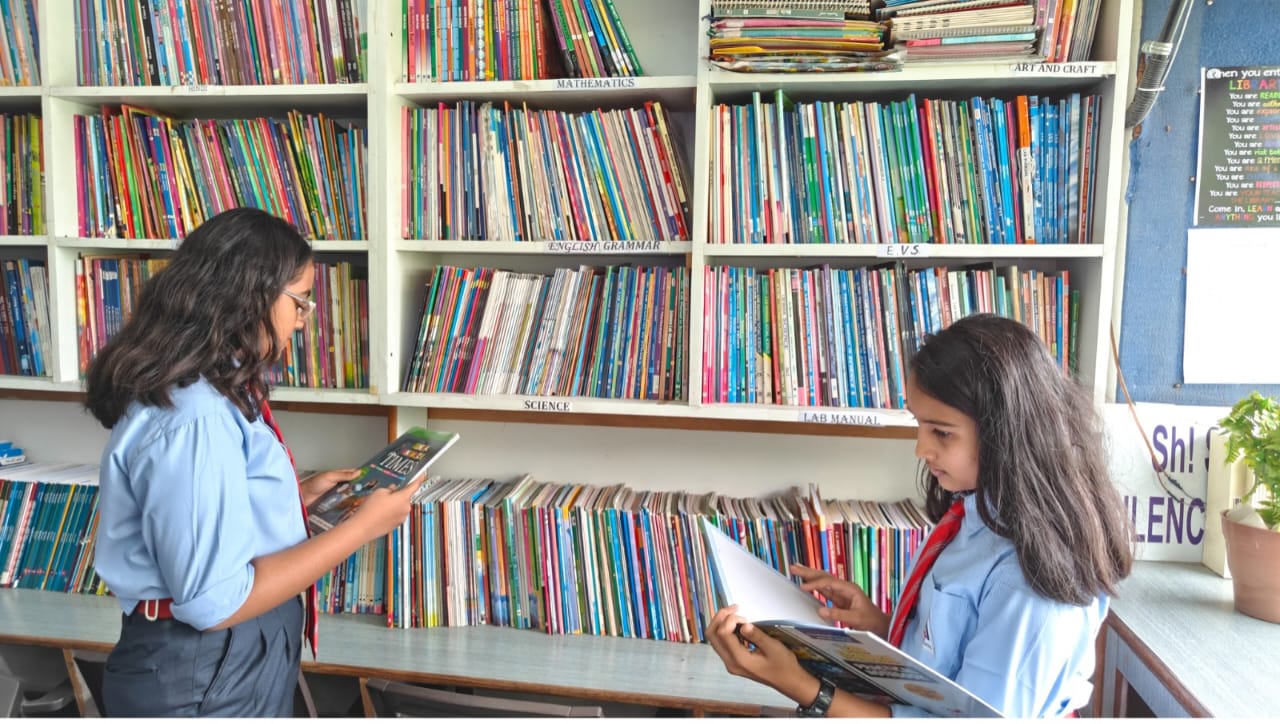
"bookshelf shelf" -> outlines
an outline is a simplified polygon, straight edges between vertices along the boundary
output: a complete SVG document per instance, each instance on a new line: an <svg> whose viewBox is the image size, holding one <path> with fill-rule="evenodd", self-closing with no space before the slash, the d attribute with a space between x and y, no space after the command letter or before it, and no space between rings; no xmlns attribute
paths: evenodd
<svg viewBox="0 0 1280 724"><path fill-rule="evenodd" d="M850 244L846 245L824 244L705 244L700 247L705 259L774 258L896 259L908 259L923 263L933 259L981 260L986 259L1021 259L1102 258L1105 250L1101 244L1034 245L1018 244L1003 245L951 244L892 245L887 250L884 245Z"/></svg>
<svg viewBox="0 0 1280 724"><path fill-rule="evenodd" d="M63 248L91 251L172 251L178 246L180 239L136 239L112 237L54 237L52 241L53 246Z"/></svg>
<svg viewBox="0 0 1280 724"><path fill-rule="evenodd" d="M395 244L395 251L448 254L528 255L562 255L568 257L583 255L603 255L652 256L688 254L692 248L691 242L629 241L572 240L568 241L527 241L421 240L398 240Z"/></svg>
<svg viewBox="0 0 1280 724"><path fill-rule="evenodd" d="M1132 87L1137 7L1135 0L1104 0L1090 62L1041 66L1007 62L909 65L901 72L836 74L737 74L710 67L706 20L713 0L613 0L646 74L638 78L467 82L404 82L406 67L400 3L369 3L361 26L369 32L365 83L314 85L110 87L76 85L76 31L70 14L47 2L40 4L42 86L0 88L0 109L41 112L44 123L47 236L0 236L0 254L47 259L53 355L51 379L0 377L0 389L78 391L74 257L79 253L152 252L159 257L176 247L176 239L82 238L73 188L80 171L75 154L74 116L118 104L133 104L182 117L245 118L317 111L367 129L364 239L314 241L317 253L344 257L368 267L369 389L354 390L276 389L278 399L331 406L368 404L527 416L526 401L562 399L400 392L417 337L425 284L438 264L464 264L544 273L581 264L681 267L689 271L686 399L703 400L704 328L714 321L714 308L706 308L707 269L720 266L803 267L823 263L845 270L876 266L896 256L880 245L710 245L713 209L711 176L716 103L740 104L780 89L795 101L894 101L909 95L965 101L976 96L1010 99L1021 93L1055 97L1076 93L1099 95L1096 184L1089 223L1093 244L928 245L906 258L910 268L994 261L1045 271L1070 270L1072 288L1080 290L1079 377L1102 401L1115 388L1106 350L1123 250L1124 106ZM411 153L401 122L402 109L467 99L566 111L629 108L657 99L670 111L674 156L683 156L689 242L538 241L534 242L402 239L402 162ZM891 427L910 427L905 412L568 398L574 416L796 423L802 412L867 413Z"/></svg>
<svg viewBox="0 0 1280 724"><path fill-rule="evenodd" d="M0 388L19 391L29 392L78 393L83 391L79 382L58 382L46 377L32 377L16 375L0 375Z"/></svg>
<svg viewBox="0 0 1280 724"><path fill-rule="evenodd" d="M1084 63L1057 64L1040 67L1023 63L962 63L911 65L898 72L860 73L853 82L838 74L731 73L712 69L707 75L707 85L717 97L732 96L784 88L789 95L798 99L814 97L845 97L849 95L902 94L906 93L956 95L960 89L970 95L1007 94L1012 89L1032 89L1040 93L1057 93L1081 88L1115 76L1118 63L1111 60ZM1048 68L1061 69L1047 73Z"/></svg>
<svg viewBox="0 0 1280 724"><path fill-rule="evenodd" d="M694 104L697 77L692 75L627 77L625 78L557 79L522 81L486 81L419 83L396 83L391 90L397 96L416 103L454 102L458 100L528 102L536 106L543 104L558 108L576 109L601 105L612 107L632 105L649 100L659 100L675 109L691 109Z"/></svg>
<svg viewBox="0 0 1280 724"><path fill-rule="evenodd" d="M283 386L277 386L272 389L271 400L294 403L309 403L347 405L366 405L377 401L377 395L366 389L318 389Z"/></svg>
<svg viewBox="0 0 1280 724"><path fill-rule="evenodd" d="M220 115L295 110L337 110L364 116L369 93L368 84L326 84L250 86L53 86L49 92L50 97L87 106L127 104L140 106L160 111L183 114L209 113Z"/></svg>
<svg viewBox="0 0 1280 724"><path fill-rule="evenodd" d="M0 235L0 247L18 246L19 247L41 247L46 245L47 241L47 237L43 235Z"/></svg>
<svg viewBox="0 0 1280 724"><path fill-rule="evenodd" d="M914 418L904 410L740 404L690 404L682 401L608 400L595 398L507 395L436 394L399 392L381 395L384 402L404 407L421 407L438 410L477 410L527 413L638 416L651 416L714 420L745 420L761 422L797 422L874 427L915 427Z"/></svg>

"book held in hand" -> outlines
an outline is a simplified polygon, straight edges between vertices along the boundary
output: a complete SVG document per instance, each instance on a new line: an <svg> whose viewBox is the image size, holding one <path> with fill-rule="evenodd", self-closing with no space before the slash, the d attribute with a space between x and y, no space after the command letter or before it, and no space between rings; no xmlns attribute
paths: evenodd
<svg viewBox="0 0 1280 724"><path fill-rule="evenodd" d="M1003 716L999 712L961 686L872 633L832 626L818 616L819 600L720 531L710 520L702 519L710 568L724 605L737 604L738 614L791 649L807 672L830 681L840 689L888 704L899 703L919 707L937 716L978 718Z"/></svg>
<svg viewBox="0 0 1280 724"><path fill-rule="evenodd" d="M307 508L309 525L314 533L329 530L350 516L373 490L380 488L399 489L424 477L428 468L459 438L459 434L413 427L371 458L359 468L359 473L351 480L339 483L312 502Z"/></svg>

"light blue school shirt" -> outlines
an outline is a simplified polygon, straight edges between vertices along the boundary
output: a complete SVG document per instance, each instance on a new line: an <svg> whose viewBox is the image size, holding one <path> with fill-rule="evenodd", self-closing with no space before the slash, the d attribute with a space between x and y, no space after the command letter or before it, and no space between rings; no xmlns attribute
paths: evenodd
<svg viewBox="0 0 1280 724"><path fill-rule="evenodd" d="M1059 717L1088 704L1092 691L1089 679L1095 668L1095 638L1109 605L1104 595L1084 607L1050 600L1034 592L1021 571L1013 543L988 529L976 511L976 495L965 498L965 513L959 533L940 554L922 584L916 615L907 625L901 649L959 684L1007 716L1023 718ZM893 717L927 717L931 714L914 706L892 705Z"/></svg>
<svg viewBox="0 0 1280 724"><path fill-rule="evenodd" d="M297 480L285 448L261 417L252 423L229 401L203 379L187 387L170 390L174 407L167 409L133 403L113 428L101 460L99 522L94 565L127 614L142 600L173 598L173 617L203 631L230 617L245 601L254 582L253 559L288 548L307 538L301 512Z"/></svg>

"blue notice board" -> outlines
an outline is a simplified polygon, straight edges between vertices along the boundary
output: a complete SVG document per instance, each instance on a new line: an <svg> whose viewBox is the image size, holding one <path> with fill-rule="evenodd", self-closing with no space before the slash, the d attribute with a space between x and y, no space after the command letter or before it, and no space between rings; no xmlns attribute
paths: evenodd
<svg viewBox="0 0 1280 724"><path fill-rule="evenodd" d="M1276 0L1220 0L1211 4L1197 0L1165 90L1142 125L1141 133L1131 144L1131 173L1127 195L1129 205L1120 344L1121 369L1134 400L1193 405L1227 405L1255 390L1280 397L1280 386L1224 385L1183 385L1182 372L1187 229L1194 224L1195 182L1200 115L1200 68L1205 67L1280 65L1280 3ZM1171 0L1149 0L1143 3L1141 40L1157 38ZM1258 320L1265 334L1277 334L1274 320Z"/></svg>

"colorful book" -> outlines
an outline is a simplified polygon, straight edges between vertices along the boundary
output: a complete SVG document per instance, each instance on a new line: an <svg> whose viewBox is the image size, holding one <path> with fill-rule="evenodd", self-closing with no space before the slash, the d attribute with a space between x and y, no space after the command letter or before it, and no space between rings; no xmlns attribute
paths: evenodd
<svg viewBox="0 0 1280 724"><path fill-rule="evenodd" d="M361 466L356 477L336 485L311 503L307 509L309 523L314 533L329 530L348 518L374 490L381 488L396 490L415 483L425 477L427 471L459 438L459 434L414 427L407 431Z"/></svg>

